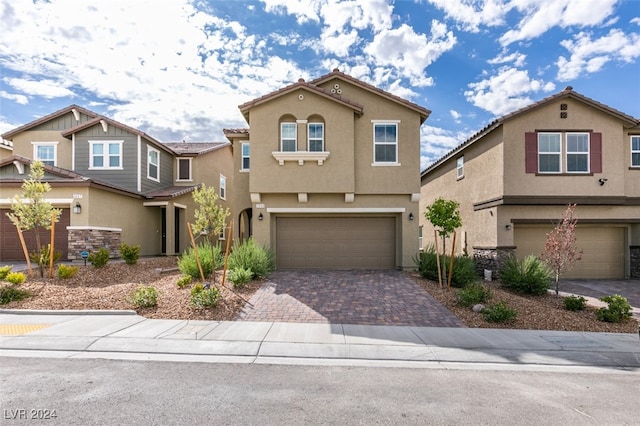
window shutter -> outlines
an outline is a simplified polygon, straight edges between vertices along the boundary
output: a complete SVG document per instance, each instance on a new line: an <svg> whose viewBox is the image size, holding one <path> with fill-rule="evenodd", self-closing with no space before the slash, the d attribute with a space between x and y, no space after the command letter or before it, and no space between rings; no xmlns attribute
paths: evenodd
<svg viewBox="0 0 640 426"><path fill-rule="evenodd" d="M590 133L590 169L591 173L602 173L602 133Z"/></svg>
<svg viewBox="0 0 640 426"><path fill-rule="evenodd" d="M525 169L526 173L538 173L538 161L537 138L537 134L534 132L525 132Z"/></svg>

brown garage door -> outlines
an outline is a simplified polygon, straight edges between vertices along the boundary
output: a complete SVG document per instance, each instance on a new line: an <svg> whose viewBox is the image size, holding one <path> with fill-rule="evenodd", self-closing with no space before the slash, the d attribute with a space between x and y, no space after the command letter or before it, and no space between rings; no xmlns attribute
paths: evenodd
<svg viewBox="0 0 640 426"><path fill-rule="evenodd" d="M395 267L395 218L389 217L317 218L286 218L277 218L276 245L277 268L282 269L300 269L311 268L334 269L391 269Z"/></svg>
<svg viewBox="0 0 640 426"><path fill-rule="evenodd" d="M624 259L624 227L604 226L583 227L577 226L576 231L576 245L578 249L583 251L582 259L570 270L563 275L564 278L595 279L624 279ZM544 226L516 226L514 235L517 255L520 259L529 254L539 255L543 252L547 233L552 231L552 227Z"/></svg>
<svg viewBox="0 0 640 426"><path fill-rule="evenodd" d="M24 257L18 234L15 227L6 215L9 209L0 209L0 261L24 261ZM61 252L62 256L61 259L66 260L68 256L68 233L67 228L70 224L70 209L62 209L62 213L55 227L55 249ZM36 243L35 232L32 230L23 233L29 252L36 251ZM50 231L40 229L40 235L41 243L45 245L50 243Z"/></svg>

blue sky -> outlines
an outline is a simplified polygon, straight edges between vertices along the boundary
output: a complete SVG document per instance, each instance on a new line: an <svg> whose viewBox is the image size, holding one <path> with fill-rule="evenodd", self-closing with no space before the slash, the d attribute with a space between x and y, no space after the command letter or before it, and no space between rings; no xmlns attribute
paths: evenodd
<svg viewBox="0 0 640 426"><path fill-rule="evenodd" d="M247 126L236 106L303 78L312 80L335 68L433 110L421 131L421 164L423 168L499 116L572 86L575 90L630 115L640 117L640 0L262 0L258 1L166 0L56 0L52 1L0 0L0 15L4 24L0 34L0 134L73 103L140 129L162 141L223 141L222 128Z"/></svg>

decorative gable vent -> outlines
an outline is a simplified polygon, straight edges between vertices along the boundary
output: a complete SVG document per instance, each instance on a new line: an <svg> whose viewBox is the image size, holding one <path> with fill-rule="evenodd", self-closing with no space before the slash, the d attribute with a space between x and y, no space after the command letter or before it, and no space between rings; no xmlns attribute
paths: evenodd
<svg viewBox="0 0 640 426"><path fill-rule="evenodd" d="M331 93L337 94L341 94L342 92L342 91L339 84L337 83L336 82L331 90Z"/></svg>
<svg viewBox="0 0 640 426"><path fill-rule="evenodd" d="M565 119L568 117L568 113L566 111L568 110L568 106L566 103L562 103L561 105L560 103L560 111L561 109L560 117L561 119Z"/></svg>

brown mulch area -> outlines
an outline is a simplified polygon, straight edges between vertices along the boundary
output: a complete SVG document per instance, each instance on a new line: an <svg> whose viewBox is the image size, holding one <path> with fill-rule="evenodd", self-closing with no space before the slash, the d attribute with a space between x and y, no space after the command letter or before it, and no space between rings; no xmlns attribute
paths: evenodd
<svg viewBox="0 0 640 426"><path fill-rule="evenodd" d="M484 305L486 306L503 301L511 308L517 310L517 317L513 320L504 324L487 322L481 313L473 312L472 307L462 307L457 304L455 287L449 290L440 288L438 282L431 281L420 277L417 273L409 273L416 282L453 313L468 327L475 328L492 328L577 331L627 333L638 333L638 322L633 318L620 323L607 323L598 320L595 313L595 308L588 306L584 311L569 311L564 308L563 298L550 294L539 296L526 296L517 294L501 286L498 281L486 282L481 283L492 291L492 298Z"/></svg>
<svg viewBox="0 0 640 426"><path fill-rule="evenodd" d="M190 286L180 289L176 286L181 274L177 269L177 259L173 257L140 259L136 265L128 265L120 261L110 261L105 267L97 269L90 265L85 267L80 264L78 274L70 279L29 279L20 287L31 292L33 296L25 300L11 302L0 307L8 309L55 309L126 310L136 310L138 314L148 318L167 319L214 320L232 320L252 295L261 285L261 281L255 281L238 290L231 290L219 287L222 297L214 309L198 309L190 305ZM129 301L131 294L141 285L155 287L158 291L158 303L156 307L136 309ZM217 275L218 285L222 277L221 271ZM232 288L231 284L227 282L227 287Z"/></svg>
<svg viewBox="0 0 640 426"><path fill-rule="evenodd" d="M217 274L218 286L221 290L222 299L214 309L198 309L190 305L190 285L180 290L176 284L181 275L177 268L177 259L173 257L141 258L136 265L127 265L121 261L112 261L103 268L97 269L90 265L84 266L80 265L78 274L72 279L63 280L56 278L48 280L29 279L21 287L32 292L33 296L25 300L12 302L0 307L8 309L53 309L134 310L146 318L232 321L263 282L255 281L238 290L230 291L231 284L227 283L228 288L220 286L221 272ZM459 318L467 327L580 331L630 333L638 333L638 322L633 319L617 324L606 323L597 320L594 308L589 307L584 311L573 312L565 310L562 299L549 294L544 296L521 296L501 287L499 282L484 282L492 291L492 298L487 304L505 301L509 307L516 309L518 314L515 320L502 324L486 322L481 313L474 313L471 308L459 307L455 297L456 289L441 289L437 282L423 279L416 273L408 273L417 283ZM154 287L159 291L158 304L155 308L137 309L129 302L131 294L141 285Z"/></svg>

